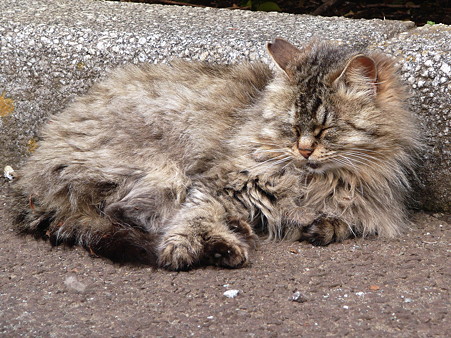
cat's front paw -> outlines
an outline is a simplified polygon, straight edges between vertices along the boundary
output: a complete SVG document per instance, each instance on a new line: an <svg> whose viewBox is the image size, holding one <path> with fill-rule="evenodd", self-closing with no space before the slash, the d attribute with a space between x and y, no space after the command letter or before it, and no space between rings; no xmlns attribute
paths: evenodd
<svg viewBox="0 0 451 338"><path fill-rule="evenodd" d="M248 245L237 238L233 235L227 235L223 236L213 236L206 241L204 259L207 264L230 268L238 268L243 266L248 260Z"/></svg>
<svg viewBox="0 0 451 338"><path fill-rule="evenodd" d="M248 261L248 244L242 241L232 234L225 233L219 234L203 236L193 236L173 235L164 240L159 257L159 265L170 270L187 270L201 264L207 264L230 268L237 268L242 266Z"/></svg>
<svg viewBox="0 0 451 338"><path fill-rule="evenodd" d="M161 247L158 261L160 266L170 270L187 270L198 264L203 251L203 245L194 239L181 235L173 235L165 239Z"/></svg>
<svg viewBox="0 0 451 338"><path fill-rule="evenodd" d="M350 237L352 233L348 224L341 220L333 217L322 216L313 221L311 224L303 229L301 240L305 240L316 246L324 246L329 244L333 242L340 242Z"/></svg>

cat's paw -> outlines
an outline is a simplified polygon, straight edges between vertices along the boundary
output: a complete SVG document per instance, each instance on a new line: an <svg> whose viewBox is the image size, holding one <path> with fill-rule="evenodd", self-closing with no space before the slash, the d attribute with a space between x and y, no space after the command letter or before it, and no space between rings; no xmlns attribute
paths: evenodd
<svg viewBox="0 0 451 338"><path fill-rule="evenodd" d="M329 244L333 242L340 242L350 237L351 235L351 231L347 223L339 219L332 217L328 217L324 216L318 218L314 221L308 226L303 229L301 240L305 240L316 246L324 246Z"/></svg>
<svg viewBox="0 0 451 338"><path fill-rule="evenodd" d="M192 238L181 235L172 235L164 240L161 248L158 261L160 266L170 270L187 270L197 265L204 250L202 243Z"/></svg>
<svg viewBox="0 0 451 338"><path fill-rule="evenodd" d="M238 237L245 242L252 248L256 248L258 240L258 236L254 232L252 228L249 223L237 217L229 217L227 221L227 225L229 229Z"/></svg>
<svg viewBox="0 0 451 338"><path fill-rule="evenodd" d="M207 264L230 268L238 268L243 266L248 260L248 245L234 236L226 234L227 235L213 236L206 241L205 246L205 251L203 259L205 260Z"/></svg>
<svg viewBox="0 0 451 338"><path fill-rule="evenodd" d="M230 268L237 268L242 266L248 261L248 251L249 245L242 241L232 234L226 233L200 236L191 236L173 235L165 239L161 247L159 258L159 265L170 270L187 270L201 264L206 264L220 266Z"/></svg>

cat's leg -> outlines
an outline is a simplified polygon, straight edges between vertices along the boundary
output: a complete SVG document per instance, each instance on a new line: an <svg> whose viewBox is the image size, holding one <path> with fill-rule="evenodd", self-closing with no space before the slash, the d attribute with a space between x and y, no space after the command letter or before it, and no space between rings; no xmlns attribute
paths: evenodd
<svg viewBox="0 0 451 338"><path fill-rule="evenodd" d="M136 227L148 232L160 232L162 226L167 220L171 218L178 208L182 201L174 195L177 193L170 187L157 187L144 181L140 185L137 184L123 197L118 200L108 204L104 210L105 215L113 221L132 227Z"/></svg>
<svg viewBox="0 0 451 338"><path fill-rule="evenodd" d="M304 240L309 242L314 245L321 246L327 245L333 242L340 242L348 238L352 237L353 233L349 225L344 221L336 217L324 215L321 215L315 219L312 223L307 226L303 227L302 234L300 240Z"/></svg>
<svg viewBox="0 0 451 338"><path fill-rule="evenodd" d="M355 235L355 230L344 220L329 213L316 211L312 208L300 207L296 201L291 198L287 199L283 199L279 201L279 206L281 210L283 227L281 232L283 239L295 241L307 241L314 245L321 246L327 245L333 242L340 242ZM278 238L273 234L277 232L269 227L271 237Z"/></svg>
<svg viewBox="0 0 451 338"><path fill-rule="evenodd" d="M80 245L92 254L105 257L117 262L134 262L152 265L156 265L156 249L159 237L152 233L148 232L136 227L131 227L119 222L113 221L103 213L100 205L91 207L84 205L74 209L64 200L54 200L51 209L48 205L44 205L32 195L16 196L13 204L16 212L12 221L18 231L25 234L30 232L37 238L42 238L50 241L53 246L57 246L61 244L72 245Z"/></svg>
<svg viewBox="0 0 451 338"><path fill-rule="evenodd" d="M100 243L96 243L93 251L109 258L115 258L120 251L128 259L119 259L135 261L134 256L138 256L138 261L156 265L156 255L158 244L163 232L163 225L176 213L186 196L186 187L189 183L188 179L178 172L170 172L172 180L163 180L152 171L146 175L135 177L131 177L122 183L110 197L105 199L103 208L99 212L103 219L108 220L114 229L112 233L102 236Z"/></svg>
<svg viewBox="0 0 451 338"><path fill-rule="evenodd" d="M37 179L31 174L39 170L24 171L22 175L14 185L11 198L13 205L12 222L17 230L22 233L30 233L42 238L47 239L54 245L65 244L82 246L92 253L109 258L115 261L132 261L155 265L158 236L144 228L131 225L109 216L105 211L107 206L119 198L119 191L124 188L124 179L120 176L107 175L99 169L72 165L65 165L53 170L50 166L46 171L53 175L40 175ZM31 169L37 169L35 164Z"/></svg>
<svg viewBox="0 0 451 338"><path fill-rule="evenodd" d="M186 203L169 225L160 245L159 262L161 266L169 269L178 270L188 269L197 265L206 264L232 268L242 267L248 260L249 249L255 245L256 236L248 223L240 218L230 217L222 204L212 198L197 196L196 201Z"/></svg>
<svg viewBox="0 0 451 338"><path fill-rule="evenodd" d="M88 218L89 225L75 222L67 225L63 224L61 230L66 232L74 228L75 232L72 236L76 241L76 244L81 245L92 254L99 256L105 257L115 262L120 262L139 263L149 265L156 266L157 262L157 254L156 250L159 237L154 233L119 223L113 222L107 218L93 215ZM61 233L60 229L49 229L48 234L52 243L57 245Z"/></svg>

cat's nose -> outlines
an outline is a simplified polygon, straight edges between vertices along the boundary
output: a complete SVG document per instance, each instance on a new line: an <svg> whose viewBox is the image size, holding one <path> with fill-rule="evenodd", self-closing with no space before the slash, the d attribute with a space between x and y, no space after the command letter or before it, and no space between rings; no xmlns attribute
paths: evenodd
<svg viewBox="0 0 451 338"><path fill-rule="evenodd" d="M313 152L313 149L309 149L299 148L299 153L306 159L308 159Z"/></svg>

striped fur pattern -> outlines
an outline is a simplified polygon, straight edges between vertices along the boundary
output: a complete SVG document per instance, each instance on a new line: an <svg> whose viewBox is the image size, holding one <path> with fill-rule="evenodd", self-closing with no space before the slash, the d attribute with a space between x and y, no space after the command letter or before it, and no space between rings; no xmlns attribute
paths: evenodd
<svg viewBox="0 0 451 338"><path fill-rule="evenodd" d="M391 59L381 54L349 50L326 43L314 42L300 50L281 38L267 46L275 65L274 72L263 63L222 65L176 61L169 65L131 65L118 69L59 114L51 119L43 131L40 146L20 172L14 187L15 200L14 223L18 231L49 239L54 246L62 243L80 245L93 253L118 261L133 261L178 270L205 264L234 268L247 264L250 249L256 244L256 234L266 234L269 239L307 240L316 245L325 245L354 236L378 235L392 237L398 235L407 222L404 205L415 155L421 145L414 117L404 106L405 94Z"/></svg>

